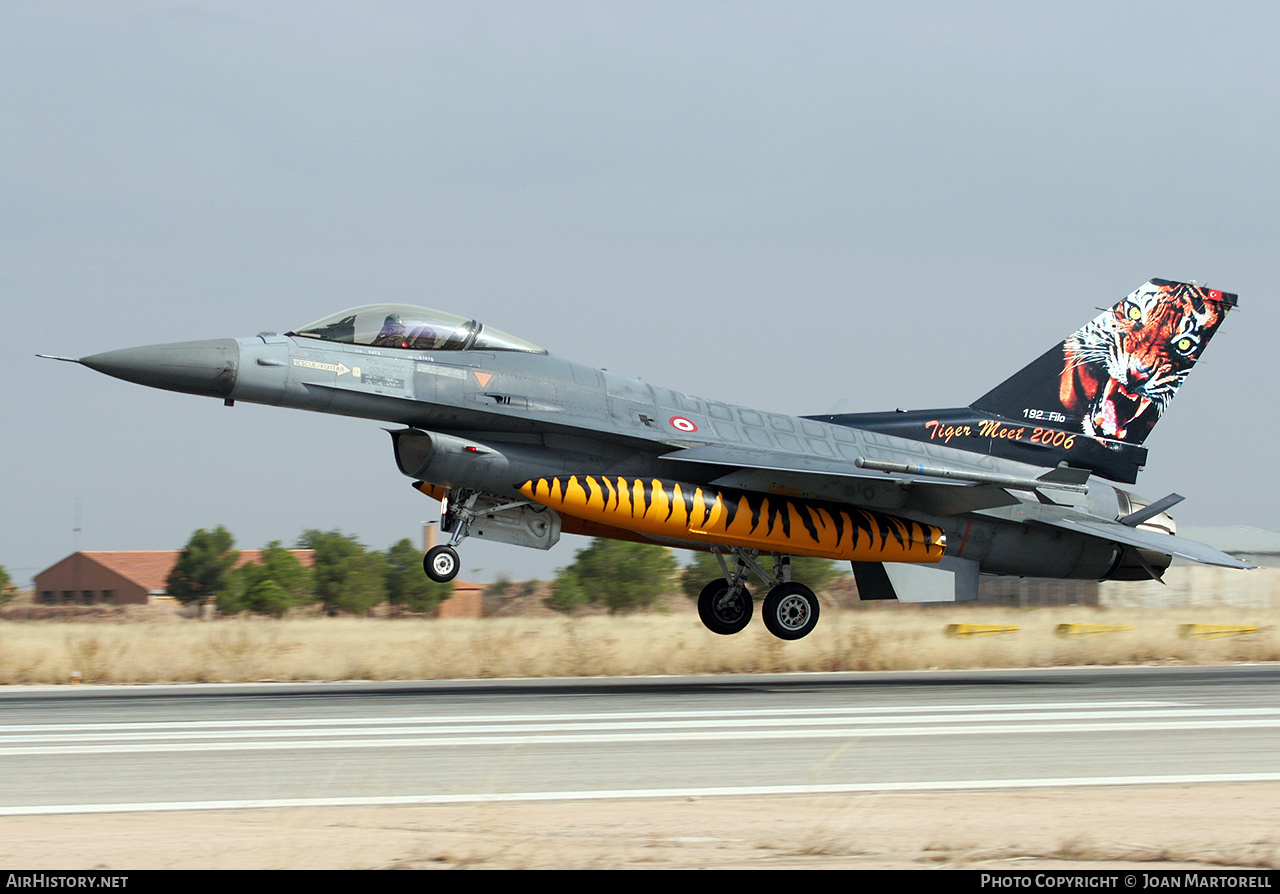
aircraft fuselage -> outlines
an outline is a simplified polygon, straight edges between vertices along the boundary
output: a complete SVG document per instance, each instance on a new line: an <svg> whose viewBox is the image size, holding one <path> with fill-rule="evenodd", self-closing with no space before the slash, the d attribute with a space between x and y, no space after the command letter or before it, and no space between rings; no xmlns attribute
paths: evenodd
<svg viewBox="0 0 1280 894"><path fill-rule="evenodd" d="M928 512L909 504L902 478L818 476L805 488L778 484L774 471L734 469L731 464L662 458L694 447L767 451L819 472L849 467L860 457L1034 476L1041 469L934 443L746 408L696 397L541 353L462 351L428 354L392 348L351 345L295 336L264 335L112 351L82 360L89 367L142 384L239 401L365 418L405 426L410 432L396 433L397 460L403 473L445 488L465 488L519 500L522 482L578 475L669 480L867 507L943 530L950 555L975 560L989 573L1097 580L1115 571L1119 552L1113 545L1048 527L1028 529L1041 507L1036 500L997 499L1000 505L960 513L947 505L947 493L938 494L939 511ZM1092 482L1088 494L1060 496L1109 519L1117 515L1116 489ZM690 548L705 548L701 541L656 536L650 539ZM434 434L429 448L415 432Z"/></svg>
<svg viewBox="0 0 1280 894"><path fill-rule="evenodd" d="M451 543L429 550L423 567L435 580L450 580L459 567L456 545L468 535L539 548L552 547L562 531L716 551L726 578L708 583L698 602L701 620L716 633L738 633L750 619L752 602L743 582L752 574L770 586L763 608L768 629L786 640L806 635L816 622L820 604L812 590L790 579L790 555L849 560L862 598L944 601L975 598L979 573L1070 579L1157 579L1174 556L1227 567L1250 567L1236 558L1178 537L1166 510L1182 498L1174 493L1152 504L1093 476L1132 483L1147 457L1143 442L1231 309L1237 296L1189 283L1152 279L966 408L806 417L776 414L697 397L565 360L520 339L457 315L406 305L368 305L333 315L293 333L150 346L103 353L76 361L101 372L149 386L219 398L371 419L400 426L391 432L397 465L419 490L440 500ZM772 574L756 559L772 554Z"/></svg>

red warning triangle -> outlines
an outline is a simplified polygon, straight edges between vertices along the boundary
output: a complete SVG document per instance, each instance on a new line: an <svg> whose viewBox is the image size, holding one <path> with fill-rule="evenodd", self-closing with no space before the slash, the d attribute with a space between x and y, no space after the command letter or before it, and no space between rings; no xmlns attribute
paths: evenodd
<svg viewBox="0 0 1280 894"><path fill-rule="evenodd" d="M493 376L492 373L473 370L473 374L477 380L481 387L487 387Z"/></svg>

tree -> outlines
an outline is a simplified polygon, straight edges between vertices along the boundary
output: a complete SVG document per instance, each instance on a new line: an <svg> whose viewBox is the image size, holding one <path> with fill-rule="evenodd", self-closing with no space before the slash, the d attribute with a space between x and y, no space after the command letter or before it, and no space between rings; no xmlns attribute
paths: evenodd
<svg viewBox="0 0 1280 894"><path fill-rule="evenodd" d="M700 551L695 553L691 562L685 569L681 578L681 589L691 599L696 600L704 586L710 581L723 578L724 574L713 553ZM840 574L840 569L833 560L795 555L792 559L792 579L805 584L816 592L821 590ZM761 555L758 560L766 570L771 571L771 557ZM725 560L731 571L735 561L731 555L726 555Z"/></svg>
<svg viewBox="0 0 1280 894"><path fill-rule="evenodd" d="M434 582L422 572L422 554L407 537L396 543L385 552L386 570L386 588L388 600L393 604L414 612L433 612L442 600L452 593L452 582L440 583Z"/></svg>
<svg viewBox="0 0 1280 894"><path fill-rule="evenodd" d="M3 566L0 566L0 605L3 605L12 599L16 593L16 589L12 584L9 574Z"/></svg>
<svg viewBox="0 0 1280 894"><path fill-rule="evenodd" d="M572 565L560 571L546 604L557 611L571 612L587 604L605 605L612 614L649 606L670 589L677 566L671 551L665 547L596 537L591 544L578 552Z"/></svg>
<svg viewBox="0 0 1280 894"><path fill-rule="evenodd" d="M217 609L224 614L234 614L244 611L281 617L291 608L314 600L312 573L292 552L282 547L278 541L274 541L262 550L258 562L245 563L228 574L226 586L216 594Z"/></svg>
<svg viewBox="0 0 1280 894"><path fill-rule="evenodd" d="M228 575L226 585L214 595L214 604L219 615L233 615L249 610L247 595L250 584L244 579L250 574L246 570L247 566L242 566L231 571Z"/></svg>
<svg viewBox="0 0 1280 894"><path fill-rule="evenodd" d="M222 525L210 532L200 529L194 533L181 553L167 580L167 593L185 605L203 605L226 587L229 573L236 564L239 554L233 549L234 541L232 536Z"/></svg>
<svg viewBox="0 0 1280 894"><path fill-rule="evenodd" d="M364 614L386 599L387 594L384 580L386 563L381 554L367 551L358 541L337 531L326 532L307 530L300 539L298 546L314 550L314 578L315 594L324 604L327 613L332 615L341 612Z"/></svg>
<svg viewBox="0 0 1280 894"><path fill-rule="evenodd" d="M295 603L290 593L273 579L268 576L254 584L246 594L246 601L251 612L279 618L283 617Z"/></svg>
<svg viewBox="0 0 1280 894"><path fill-rule="evenodd" d="M261 553L260 563L264 571L264 577L275 582L287 595L291 605L301 605L315 601L314 578L312 570L304 565L291 551L281 546L279 541L272 541Z"/></svg>

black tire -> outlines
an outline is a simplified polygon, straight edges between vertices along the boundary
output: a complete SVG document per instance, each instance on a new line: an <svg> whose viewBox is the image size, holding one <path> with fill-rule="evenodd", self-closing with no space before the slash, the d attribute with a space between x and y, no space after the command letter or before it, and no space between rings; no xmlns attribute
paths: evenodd
<svg viewBox="0 0 1280 894"><path fill-rule="evenodd" d="M813 630L819 620L819 603L813 591L801 583L794 582L782 584L772 589L765 598L762 609L764 622L770 633L783 640L796 640L804 637Z"/></svg>
<svg viewBox="0 0 1280 894"><path fill-rule="evenodd" d="M460 566L460 559L455 549L446 545L432 547L425 555L423 561L424 572L430 579L438 583L445 583L451 581L457 576Z"/></svg>
<svg viewBox="0 0 1280 894"><path fill-rule="evenodd" d="M746 627L751 619L753 607L750 594L745 587L740 588L735 598L727 598L730 586L727 580L719 579L709 583L702 589L698 601L698 610L701 621L708 629L717 634L724 635L736 634Z"/></svg>

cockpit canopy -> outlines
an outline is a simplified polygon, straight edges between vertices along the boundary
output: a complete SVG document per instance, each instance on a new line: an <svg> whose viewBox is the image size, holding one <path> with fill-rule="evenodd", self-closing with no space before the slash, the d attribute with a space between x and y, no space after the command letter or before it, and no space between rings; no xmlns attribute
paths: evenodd
<svg viewBox="0 0 1280 894"><path fill-rule="evenodd" d="M338 313L287 334L348 344L426 351L455 351L468 350L546 353L543 349L501 331L483 326L477 321L427 308L397 304L378 304L359 307Z"/></svg>

